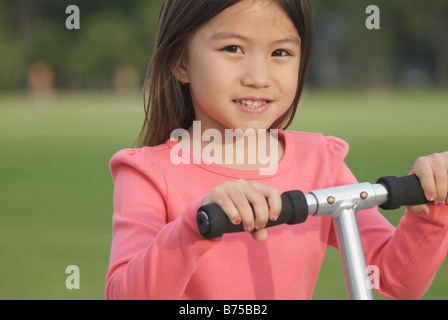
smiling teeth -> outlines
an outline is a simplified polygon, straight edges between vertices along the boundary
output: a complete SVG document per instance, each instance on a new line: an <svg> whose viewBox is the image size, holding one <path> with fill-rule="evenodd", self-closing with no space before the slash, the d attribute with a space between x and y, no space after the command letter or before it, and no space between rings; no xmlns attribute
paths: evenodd
<svg viewBox="0 0 448 320"><path fill-rule="evenodd" d="M260 101L244 100L236 100L235 102L238 104L242 105L246 105L248 107L253 108L257 108L267 103L267 100Z"/></svg>

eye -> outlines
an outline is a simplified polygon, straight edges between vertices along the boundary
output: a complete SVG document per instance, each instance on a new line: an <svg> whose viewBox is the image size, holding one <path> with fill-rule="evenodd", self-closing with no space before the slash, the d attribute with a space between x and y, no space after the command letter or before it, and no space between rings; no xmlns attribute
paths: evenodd
<svg viewBox="0 0 448 320"><path fill-rule="evenodd" d="M272 54L272 56L279 57L291 56L291 52L290 54L288 51L281 49L277 49L279 50L275 50Z"/></svg>
<svg viewBox="0 0 448 320"><path fill-rule="evenodd" d="M228 46L223 49L225 51L232 53L243 53L242 49L239 46L233 45L229 46Z"/></svg>

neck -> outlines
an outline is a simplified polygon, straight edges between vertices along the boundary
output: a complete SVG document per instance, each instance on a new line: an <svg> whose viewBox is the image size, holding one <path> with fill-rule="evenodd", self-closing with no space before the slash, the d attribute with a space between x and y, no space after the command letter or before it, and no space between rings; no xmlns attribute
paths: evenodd
<svg viewBox="0 0 448 320"><path fill-rule="evenodd" d="M284 152L284 145L283 141L278 139L278 130L258 130L258 133L253 130L245 130L247 131L226 129L223 133L215 129L202 130L195 123L188 131L189 135L186 139L182 139L181 145L192 153L201 158L207 163L211 163L231 168L243 170L256 170L273 167L278 164L282 157Z"/></svg>

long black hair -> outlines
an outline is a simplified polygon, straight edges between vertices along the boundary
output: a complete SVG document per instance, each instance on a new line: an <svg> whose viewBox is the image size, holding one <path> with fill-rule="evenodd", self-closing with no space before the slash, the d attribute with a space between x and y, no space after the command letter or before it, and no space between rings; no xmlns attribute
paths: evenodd
<svg viewBox="0 0 448 320"><path fill-rule="evenodd" d="M188 129L191 125L195 117L193 105L188 86L185 86L176 79L173 73L182 60L186 49L188 39L197 29L223 11L239 2L241 0L164 0L161 10L154 54L147 71L145 79L144 96L145 120L140 134L135 143L135 147L154 146L165 143L175 129L181 128ZM286 129L291 123L295 115L304 85L306 75L311 58L314 39L314 24L309 0L271 0L276 2L289 16L296 28L301 38L301 56L298 86L294 100L287 112L273 123L271 129L276 128ZM148 97L146 95L147 81L150 81Z"/></svg>

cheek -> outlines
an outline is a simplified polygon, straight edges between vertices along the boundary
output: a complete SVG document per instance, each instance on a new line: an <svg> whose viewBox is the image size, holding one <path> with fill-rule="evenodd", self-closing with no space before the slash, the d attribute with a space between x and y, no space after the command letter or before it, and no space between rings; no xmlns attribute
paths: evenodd
<svg viewBox="0 0 448 320"><path fill-rule="evenodd" d="M222 102L229 99L233 87L235 77L232 73L229 67L222 63L217 63L216 59L212 59L212 57L204 57L199 61L191 61L190 67L191 73L189 74L190 80L190 88L193 101L195 104L201 107L210 107L218 102Z"/></svg>
<svg viewBox="0 0 448 320"><path fill-rule="evenodd" d="M284 107L289 108L293 101L296 95L298 86L299 68L296 68L290 68L283 70L280 74L283 76L279 80L279 86L282 92L282 98L287 106Z"/></svg>
<svg viewBox="0 0 448 320"><path fill-rule="evenodd" d="M189 81L190 79L192 89L198 93L205 93L215 89L217 84L222 77L219 67L206 57L204 59L191 61L188 66Z"/></svg>

